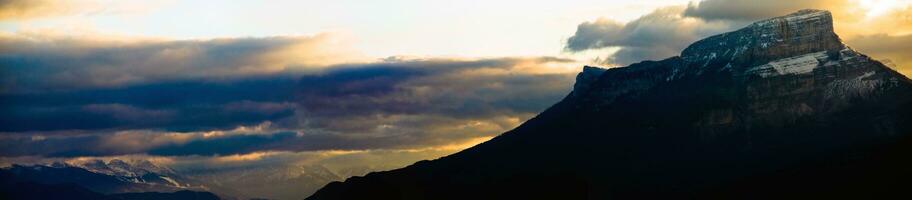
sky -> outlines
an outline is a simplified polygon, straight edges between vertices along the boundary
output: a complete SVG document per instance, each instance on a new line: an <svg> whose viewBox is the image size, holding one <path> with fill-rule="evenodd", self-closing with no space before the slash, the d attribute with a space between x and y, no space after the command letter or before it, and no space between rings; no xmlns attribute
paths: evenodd
<svg viewBox="0 0 912 200"><path fill-rule="evenodd" d="M399 55L488 57L492 56L549 55L560 53L562 41L578 22L606 13L620 20L630 20L659 6L687 1L662 1L652 0L618 4L611 1L584 0L562 3L543 1L522 1L518 0L492 1L473 0L465 1L431 1L409 0L374 1L298 1L278 0L266 2L249 0L233 1L229 3L213 0L185 1L115 1L69 0L73 5L55 5L58 1L33 0L12 2L30 2L20 4L43 4L41 10L25 12L7 12L16 21L0 23L3 29L10 32L55 30L63 32L101 32L105 34L182 39L199 39L243 37L266 37L280 35L312 35L326 33L343 35L352 41L352 45L368 56L379 57Z"/></svg>
<svg viewBox="0 0 912 200"><path fill-rule="evenodd" d="M834 14L836 30L843 42L909 76L912 72L912 0L653 0L633 1L585 0L563 1L477 0L455 1L400 0L378 1L226 1L50 0L0 0L0 112L0 164L119 158L144 159L191 172L243 166L329 165L346 167L380 165L385 169L401 167L421 159L431 159L467 148L519 125L567 95L582 64L617 67L644 60L656 60L678 55L681 49L698 39L748 26L751 22L808 8L827 9Z"/></svg>

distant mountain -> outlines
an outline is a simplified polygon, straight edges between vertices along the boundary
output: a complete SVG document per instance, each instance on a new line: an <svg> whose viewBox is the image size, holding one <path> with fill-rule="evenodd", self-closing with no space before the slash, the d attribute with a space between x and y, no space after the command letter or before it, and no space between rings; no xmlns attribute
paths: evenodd
<svg viewBox="0 0 912 200"><path fill-rule="evenodd" d="M87 189L73 183L63 184L42 184L30 182L9 182L5 181L0 184L0 199L16 200L20 199L39 200L62 199L109 200L114 199L104 195Z"/></svg>
<svg viewBox="0 0 912 200"><path fill-rule="evenodd" d="M208 169L204 171L188 173L190 177L206 182L210 186L215 186L223 188L233 188L238 193L246 197L251 197L273 199L299 199L303 196L312 194L326 184L335 181L340 181L352 176L362 176L371 171L376 171L380 169L391 169L395 167L364 167L331 169L321 165L291 165L287 166L254 166L214 170Z"/></svg>
<svg viewBox="0 0 912 200"><path fill-rule="evenodd" d="M150 195L159 193L166 194L182 190L211 192L224 199L249 199L254 198L277 199L299 199L303 196L311 194L329 182L343 180L348 177L364 175L371 171L394 168L385 165L371 166L347 167L332 169L319 165L281 166L253 166L233 168L207 169L200 171L185 171L179 172L170 168L156 165L146 160L128 160L112 159L107 161L99 160L77 160L32 166L14 165L0 170L0 181L29 183L33 185L51 187L48 191L61 187L75 186L81 189L108 196L125 193Z"/></svg>
<svg viewBox="0 0 912 200"><path fill-rule="evenodd" d="M143 197L152 197L158 199L181 199L191 193L193 198L208 199L203 197L214 194L206 192L192 192L187 190L206 190L207 187L176 174L170 169L156 166L146 161L138 161L135 165L115 159L106 163L96 160L86 162L75 165L60 162L49 165L34 165L30 166L14 165L0 170L0 190L9 191L4 194L12 195L10 199L143 199Z"/></svg>
<svg viewBox="0 0 912 200"><path fill-rule="evenodd" d="M125 193L109 195L111 197L115 199L126 200L219 200L220 198L212 193L206 192L183 190L171 193L152 192L136 193Z"/></svg>
<svg viewBox="0 0 912 200"><path fill-rule="evenodd" d="M164 188L178 188L199 189L204 188L203 184L197 181L186 178L178 174L171 169L166 167L160 167L146 160L133 160L129 162L117 159L112 159L106 163L101 160L91 160L66 164L85 169L91 172L108 175L115 177L123 181L160 186Z"/></svg>
<svg viewBox="0 0 912 200"><path fill-rule="evenodd" d="M42 184L30 182L2 182L0 185L0 199L28 199L32 200L53 199L94 200L195 200L220 200L217 196L208 192L201 192L184 190L171 193L150 192L140 193L126 193L106 195L89 190L73 183L53 184Z"/></svg>
<svg viewBox="0 0 912 200"><path fill-rule="evenodd" d="M357 199L792 199L800 198L821 199L909 199L908 180L912 180L912 163L908 157L912 151L912 81L879 62L844 45L833 30L832 17L827 10L803 10L792 14L756 22L742 29L706 38L691 45L678 56L659 61L646 61L619 68L605 69L586 67L578 76L573 91L561 101L522 125L489 141L455 154L431 161L422 161L401 169L374 173L329 184L308 198L312 200Z"/></svg>
<svg viewBox="0 0 912 200"><path fill-rule="evenodd" d="M95 173L82 168L70 166L46 166L40 165L28 166L15 165L5 169L0 169L0 175L3 181L29 182L41 184L47 184L51 185L72 183L96 192L104 194L135 192L158 191L175 191L180 189L163 185L147 184L125 180L119 177L103 174Z"/></svg>

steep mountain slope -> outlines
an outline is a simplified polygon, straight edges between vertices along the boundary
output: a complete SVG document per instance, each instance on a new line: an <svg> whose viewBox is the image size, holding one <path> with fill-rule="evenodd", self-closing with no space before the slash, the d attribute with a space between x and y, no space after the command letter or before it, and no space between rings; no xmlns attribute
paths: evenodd
<svg viewBox="0 0 912 200"><path fill-rule="evenodd" d="M760 21L739 30L706 38L691 45L678 56L659 61L646 61L621 68L605 69L585 67L569 96L526 123L489 141L455 154L432 161L423 161L401 169L375 173L329 184L307 199L514 199L707 198L779 198L828 196L846 198L852 195L904 195L895 184L912 177L912 165L902 156L912 152L906 145L912 142L912 81L882 64L844 45L833 31L831 13L819 10L803 10L789 15Z"/></svg>

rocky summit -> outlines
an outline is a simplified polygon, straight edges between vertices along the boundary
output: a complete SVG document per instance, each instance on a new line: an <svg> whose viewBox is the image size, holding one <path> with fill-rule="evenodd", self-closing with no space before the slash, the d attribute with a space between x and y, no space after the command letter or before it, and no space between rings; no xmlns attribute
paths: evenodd
<svg viewBox="0 0 912 200"><path fill-rule="evenodd" d="M307 199L321 200L336 199L636 199L681 198L687 199L910 198L906 187L912 175L912 164L906 156L912 149L912 81L875 60L843 44L833 29L831 13L821 10L803 10L792 14L756 22L742 29L706 38L689 46L678 56L658 61L646 61L619 68L584 67L569 95L533 119L489 141L455 154L431 161L423 161L401 169L375 173L329 184Z"/></svg>

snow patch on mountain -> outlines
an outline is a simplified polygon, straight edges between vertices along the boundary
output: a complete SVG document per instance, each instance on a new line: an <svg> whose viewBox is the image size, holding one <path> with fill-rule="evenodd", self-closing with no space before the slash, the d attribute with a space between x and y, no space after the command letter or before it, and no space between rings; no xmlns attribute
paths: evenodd
<svg viewBox="0 0 912 200"><path fill-rule="evenodd" d="M184 188L183 187L180 183L179 183L173 179L169 177L163 176L161 176L161 178L167 181L172 184L176 187Z"/></svg>
<svg viewBox="0 0 912 200"><path fill-rule="evenodd" d="M747 70L746 73L759 75L762 77L768 77L795 74L804 74L811 73L816 67L820 65L819 61L827 58L826 50L818 52L792 57L772 61L766 64L755 67Z"/></svg>
<svg viewBox="0 0 912 200"><path fill-rule="evenodd" d="M873 95L876 92L878 88L884 88L888 82L884 82L882 79L870 78L876 74L876 72L870 71L851 79L837 80L832 82L827 85L827 88L824 94L825 98L852 97L864 97Z"/></svg>

